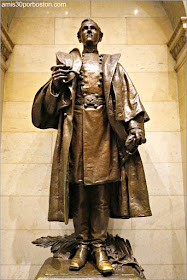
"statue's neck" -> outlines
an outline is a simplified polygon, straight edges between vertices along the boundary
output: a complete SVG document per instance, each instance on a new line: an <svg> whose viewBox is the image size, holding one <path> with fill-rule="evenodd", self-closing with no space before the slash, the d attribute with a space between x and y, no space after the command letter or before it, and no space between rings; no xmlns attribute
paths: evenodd
<svg viewBox="0 0 187 280"><path fill-rule="evenodd" d="M83 50L83 54L88 53L97 53L98 54L97 46L85 46Z"/></svg>

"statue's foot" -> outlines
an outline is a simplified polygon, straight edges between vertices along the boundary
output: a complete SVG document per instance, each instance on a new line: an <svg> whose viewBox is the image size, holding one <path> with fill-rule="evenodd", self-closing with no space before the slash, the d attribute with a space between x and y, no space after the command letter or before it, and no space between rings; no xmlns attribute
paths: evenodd
<svg viewBox="0 0 187 280"><path fill-rule="evenodd" d="M80 244L79 247L76 252L75 256L72 258L69 269L72 270L78 270L82 268L85 264L87 260L88 250L88 246L84 244Z"/></svg>
<svg viewBox="0 0 187 280"><path fill-rule="evenodd" d="M110 263L109 262L108 258L103 247L96 247L93 249L94 253L96 262L97 269L103 274L105 274L112 273L113 269Z"/></svg>

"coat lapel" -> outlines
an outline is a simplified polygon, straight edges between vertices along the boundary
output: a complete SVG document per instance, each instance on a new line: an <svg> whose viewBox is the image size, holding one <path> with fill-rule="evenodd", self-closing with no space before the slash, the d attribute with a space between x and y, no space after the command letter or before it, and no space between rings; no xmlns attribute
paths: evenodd
<svg viewBox="0 0 187 280"><path fill-rule="evenodd" d="M71 51L70 52L71 56L72 54L73 62L73 70L77 73L81 72L80 71L80 70L82 63L81 55L79 49L75 48Z"/></svg>
<svg viewBox="0 0 187 280"><path fill-rule="evenodd" d="M104 89L105 99L107 103L108 101L110 90L112 78L114 74L115 69L118 61L121 55L122 54L116 54L112 55L103 55L103 75Z"/></svg>

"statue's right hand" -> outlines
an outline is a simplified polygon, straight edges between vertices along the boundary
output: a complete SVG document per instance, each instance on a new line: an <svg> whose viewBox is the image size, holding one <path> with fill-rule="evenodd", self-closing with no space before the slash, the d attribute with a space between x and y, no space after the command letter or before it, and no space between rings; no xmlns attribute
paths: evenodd
<svg viewBox="0 0 187 280"><path fill-rule="evenodd" d="M69 70L71 69L66 69L68 68L64 66L64 65L56 65L58 66L54 66L51 68L52 72L52 77L53 87L55 92L59 92L62 86L62 83L66 82L68 78L68 75L70 71Z"/></svg>

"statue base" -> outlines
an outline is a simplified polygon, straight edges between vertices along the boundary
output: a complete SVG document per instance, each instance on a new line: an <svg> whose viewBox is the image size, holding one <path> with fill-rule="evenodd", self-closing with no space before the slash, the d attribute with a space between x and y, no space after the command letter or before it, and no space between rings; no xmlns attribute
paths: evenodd
<svg viewBox="0 0 187 280"><path fill-rule="evenodd" d="M65 260L61 258L53 258L51 257L46 260L39 271L35 279L46 280L50 279L53 280L65 280L70 279L83 280L88 279L86 280L104 279L106 278L111 280L124 279L146 279L144 278L140 278L140 276L136 270L131 266L126 265L120 269L114 270L113 274L107 277L102 275L96 268L94 264L90 262L86 263L85 267L84 267L78 271L71 271L69 270L70 260Z"/></svg>

